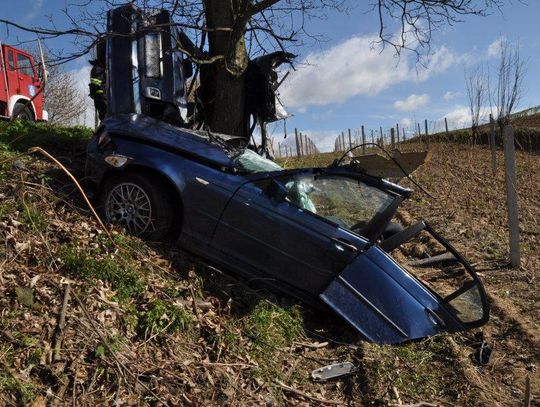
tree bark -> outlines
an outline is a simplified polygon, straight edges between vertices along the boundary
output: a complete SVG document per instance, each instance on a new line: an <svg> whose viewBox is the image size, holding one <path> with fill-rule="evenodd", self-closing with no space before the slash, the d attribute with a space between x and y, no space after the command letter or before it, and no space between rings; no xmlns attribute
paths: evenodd
<svg viewBox="0 0 540 407"><path fill-rule="evenodd" d="M245 83L246 71L249 61L244 36L247 22L249 18L245 9L244 0L204 0L206 24L209 31L208 36L210 58L219 57L213 63L201 66L201 88L200 97L203 105L206 121L211 131L234 135L247 137L248 133L245 109L246 90Z"/></svg>

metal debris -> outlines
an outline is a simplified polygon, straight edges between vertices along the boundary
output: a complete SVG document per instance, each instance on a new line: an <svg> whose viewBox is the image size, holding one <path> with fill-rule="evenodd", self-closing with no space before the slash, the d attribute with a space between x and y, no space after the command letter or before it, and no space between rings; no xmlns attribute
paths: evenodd
<svg viewBox="0 0 540 407"><path fill-rule="evenodd" d="M338 363L325 366L312 371L311 376L313 380L319 382L323 382L328 380L335 379L350 375L356 371L356 368L354 364L350 362L344 362L342 363Z"/></svg>

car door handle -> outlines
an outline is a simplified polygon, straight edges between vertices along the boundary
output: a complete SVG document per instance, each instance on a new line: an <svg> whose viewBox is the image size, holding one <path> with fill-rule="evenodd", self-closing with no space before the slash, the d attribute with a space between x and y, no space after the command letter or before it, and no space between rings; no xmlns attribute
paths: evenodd
<svg viewBox="0 0 540 407"><path fill-rule="evenodd" d="M344 240L337 238L332 238L332 241L334 241L336 247L341 250L346 249L354 253L358 252L358 248L350 243Z"/></svg>
<svg viewBox="0 0 540 407"><path fill-rule="evenodd" d="M429 308L426 307L425 310L428 317L432 323L442 329L446 329L446 324L442 318L433 310Z"/></svg>

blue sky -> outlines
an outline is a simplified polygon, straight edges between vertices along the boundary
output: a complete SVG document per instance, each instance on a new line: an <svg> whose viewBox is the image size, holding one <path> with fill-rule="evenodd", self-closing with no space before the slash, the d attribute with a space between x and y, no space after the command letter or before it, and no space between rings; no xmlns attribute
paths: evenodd
<svg viewBox="0 0 540 407"><path fill-rule="evenodd" d="M519 44L521 55L527 62L527 72L524 82L525 93L520 104L523 108L540 104L540 83L535 76L540 64L540 30L536 21L540 13L540 1L529 0L529 5L513 0L500 11L495 10L488 17L466 17L463 22L436 32L433 37L431 55L426 58L426 67L417 65L415 55L405 52L398 60L390 47L384 50L372 45L378 28L376 14L366 13L368 1L351 2L354 6L349 14L329 13L327 19L308 21L309 32L325 35L327 41L317 44L309 43L294 52L299 54L297 67L280 90L288 111L295 115L286 121L289 132L296 127L311 136L323 150L333 147L335 135L348 128L357 129L363 124L368 132L381 126L385 130L399 122L401 127L412 128L415 122L428 119L431 127L448 117L451 127L468 124L464 69L473 69L479 64L495 66L497 61L497 43L502 37ZM68 2L64 0L19 0L15 2L0 0L3 17L27 25L48 26L51 15L59 29L67 24L60 11ZM86 87L87 61L82 59L70 63L67 68L75 72L82 88ZM30 37L19 31L2 27L0 31L0 40L13 44ZM74 47L68 37L48 42L49 47L68 51ZM281 122L269 128L281 142L283 126Z"/></svg>

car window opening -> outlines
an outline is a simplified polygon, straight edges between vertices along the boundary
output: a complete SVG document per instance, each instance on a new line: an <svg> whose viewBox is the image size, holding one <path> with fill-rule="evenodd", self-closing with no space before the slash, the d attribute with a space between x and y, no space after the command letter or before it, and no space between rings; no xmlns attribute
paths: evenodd
<svg viewBox="0 0 540 407"><path fill-rule="evenodd" d="M479 285L461 261L453 256L441 242L434 241L428 232L424 230L416 236L392 251L391 256L401 264L405 264L406 271L425 286L434 294L442 300L446 306L463 324L475 324L483 319L485 312Z"/></svg>

